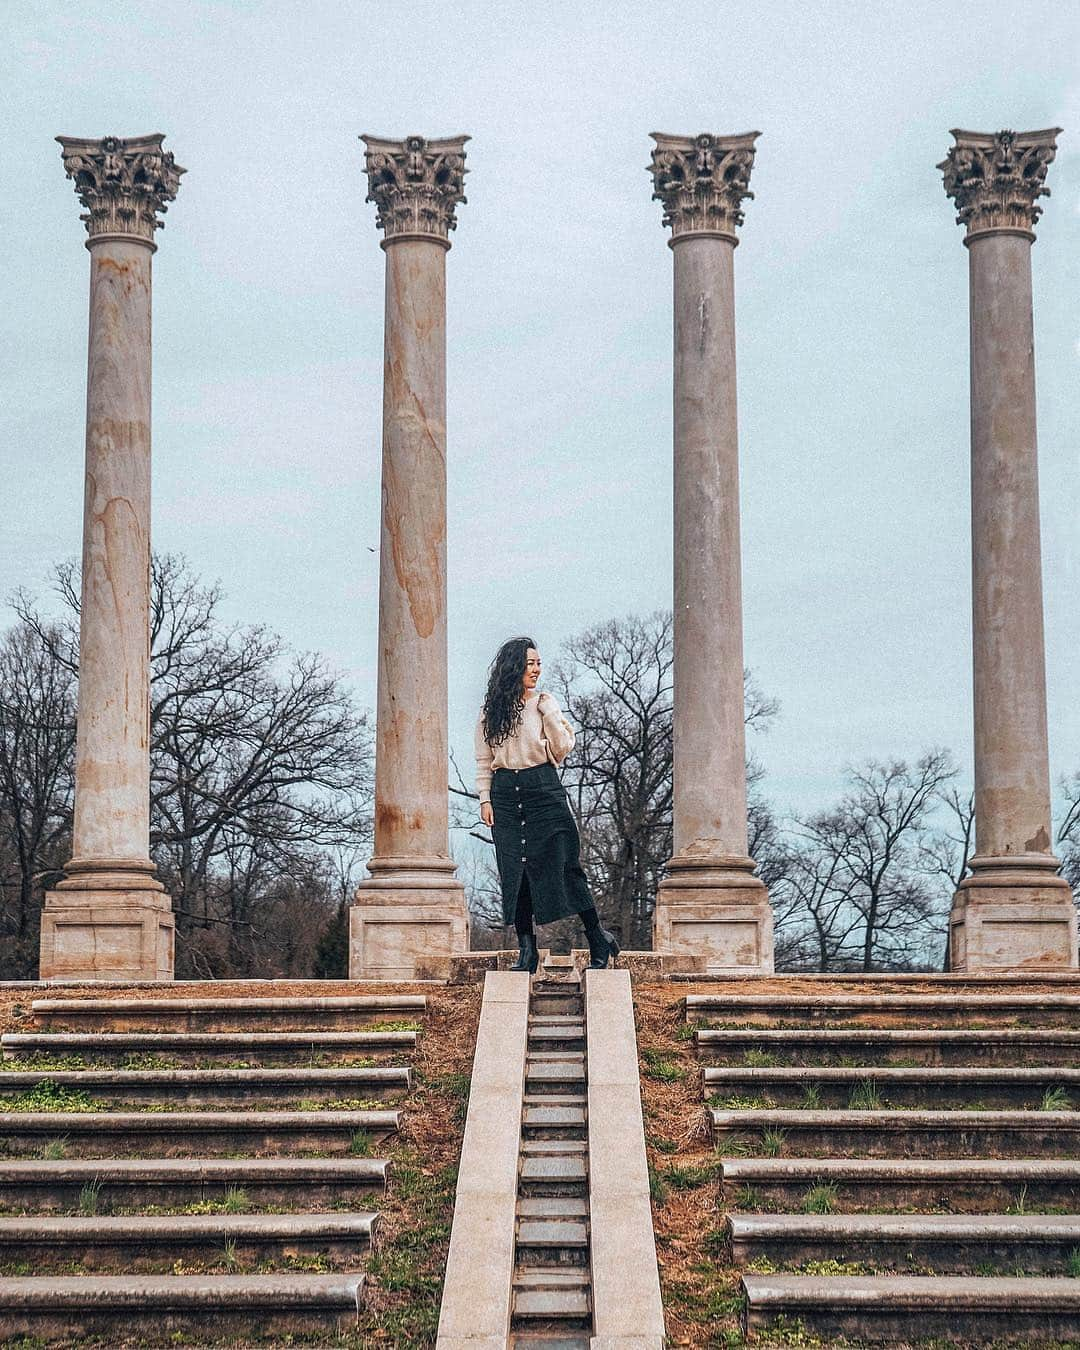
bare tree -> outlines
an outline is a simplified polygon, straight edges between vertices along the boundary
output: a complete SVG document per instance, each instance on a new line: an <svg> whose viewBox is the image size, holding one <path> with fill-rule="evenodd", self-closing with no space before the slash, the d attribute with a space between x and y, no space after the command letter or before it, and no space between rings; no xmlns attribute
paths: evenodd
<svg viewBox="0 0 1080 1350"><path fill-rule="evenodd" d="M220 590L202 585L181 558L166 555L153 559L151 602L151 851L175 903L178 972L251 974L276 952L277 967L288 974L290 934L268 937L275 913L283 916L296 908L273 903L284 887L314 907L311 917L319 929L334 911L334 883L325 866L324 850L359 846L370 836L371 740L367 721L337 677L317 655L289 653L280 639L262 626L225 625L219 616ZM70 563L57 569L57 590L71 613L66 624L49 623L23 595L16 606L45 660L69 682L78 674L78 594L74 570Z"/></svg>
<svg viewBox="0 0 1080 1350"><path fill-rule="evenodd" d="M1063 874L1072 886L1076 902L1080 905L1080 772L1071 778L1063 780L1061 786L1064 797L1064 815L1057 837L1061 853Z"/></svg>
<svg viewBox="0 0 1080 1350"><path fill-rule="evenodd" d="M73 750L75 734L75 682L68 668L56 662L31 625L21 622L0 639L0 899L0 932L3 936L0 978L13 978L26 973L36 958L42 891L57 878L69 852L73 787ZM50 640L59 640L57 633L50 631Z"/></svg>
<svg viewBox="0 0 1080 1350"><path fill-rule="evenodd" d="M796 823L797 845L782 894L786 926L797 934L801 923L804 942L791 942L792 952L804 958L811 953L818 970L923 968L932 961L928 950L944 933L943 892L937 872L944 853L932 817L956 772L948 752L936 750L926 753L912 766L901 760L888 763L871 762L848 774L850 788L837 807Z"/></svg>

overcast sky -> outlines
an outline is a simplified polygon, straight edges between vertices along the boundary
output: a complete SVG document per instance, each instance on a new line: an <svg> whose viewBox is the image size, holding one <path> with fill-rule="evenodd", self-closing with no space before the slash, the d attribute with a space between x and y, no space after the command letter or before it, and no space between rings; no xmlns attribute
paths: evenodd
<svg viewBox="0 0 1080 1350"><path fill-rule="evenodd" d="M625 3L233 3L6 0L3 16L0 224L8 260L0 294L0 444L4 458L0 598L20 585L43 592L54 561L78 553L81 524L88 260L78 204L52 137L162 132L186 173L154 258L154 543L225 586L229 617L268 623L296 647L323 651L373 707L376 656L383 259L363 177L360 135L469 134L467 194L448 261L449 656L451 738L464 759L489 657L504 637L528 630L549 662L567 635L604 618L669 606L671 587L671 257L647 172L651 132L761 132L736 265L746 660L782 715L756 747L781 811L828 804L848 762L948 745L970 769L967 256L936 166L952 143L948 130L1064 127L1033 254L1052 774L1080 771L1078 508L1080 497L1080 5L1056 3Z"/></svg>

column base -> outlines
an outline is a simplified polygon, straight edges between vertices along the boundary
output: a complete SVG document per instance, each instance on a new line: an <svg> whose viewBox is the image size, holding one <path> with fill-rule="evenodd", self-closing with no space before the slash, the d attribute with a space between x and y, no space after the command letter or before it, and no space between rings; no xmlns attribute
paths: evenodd
<svg viewBox="0 0 1080 1350"><path fill-rule="evenodd" d="M701 962L705 973L718 975L773 972L774 962L772 914L765 885L752 875L753 859L736 857L698 858L674 857L668 864L668 874L658 887L653 918L653 952L694 959L695 967Z"/></svg>
<svg viewBox="0 0 1080 1350"><path fill-rule="evenodd" d="M429 859L371 859L369 869L374 875L359 885L350 912L349 978L394 980L449 979L451 974L451 958L469 951L469 921L463 884L456 879L454 863L445 858Z"/></svg>
<svg viewBox="0 0 1080 1350"><path fill-rule="evenodd" d="M1058 861L1049 854L978 857L971 859L972 874L959 884L950 917L950 970L970 972L1005 972L1078 968L1076 907L1069 884L1057 874Z"/></svg>
<svg viewBox="0 0 1080 1350"><path fill-rule="evenodd" d="M92 889L80 887L46 892L41 924L39 975L40 979L171 981L174 977L174 922L170 897L160 889Z"/></svg>

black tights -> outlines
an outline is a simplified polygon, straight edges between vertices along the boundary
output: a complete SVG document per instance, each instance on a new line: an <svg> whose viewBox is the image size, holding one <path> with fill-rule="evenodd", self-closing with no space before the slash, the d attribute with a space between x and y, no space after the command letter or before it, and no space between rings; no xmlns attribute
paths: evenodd
<svg viewBox="0 0 1080 1350"><path fill-rule="evenodd" d="M515 913L515 928L518 936L534 935L534 928L532 898L527 876L523 871L519 889ZM596 908L592 907L579 913L587 936L595 936L600 931L600 921Z"/></svg>

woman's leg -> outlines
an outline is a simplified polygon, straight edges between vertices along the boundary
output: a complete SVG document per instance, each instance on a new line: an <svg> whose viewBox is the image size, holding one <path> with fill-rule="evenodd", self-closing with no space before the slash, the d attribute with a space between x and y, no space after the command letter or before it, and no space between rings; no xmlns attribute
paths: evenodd
<svg viewBox="0 0 1080 1350"><path fill-rule="evenodd" d="M515 913L515 928L518 936L534 935L534 922L532 902L532 898L527 875L523 869L520 883Z"/></svg>
<svg viewBox="0 0 1080 1350"><path fill-rule="evenodd" d="M519 954L516 962L510 969L526 971L531 974L538 969L538 953L533 926L533 910L531 893L527 877L523 869L519 886L515 912L515 926L519 943Z"/></svg>

